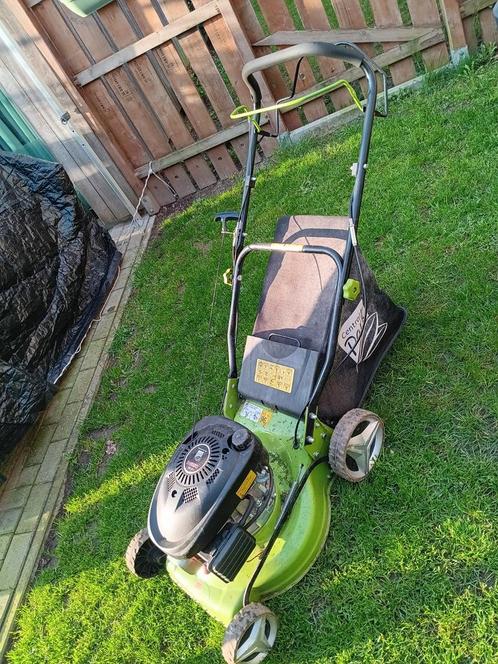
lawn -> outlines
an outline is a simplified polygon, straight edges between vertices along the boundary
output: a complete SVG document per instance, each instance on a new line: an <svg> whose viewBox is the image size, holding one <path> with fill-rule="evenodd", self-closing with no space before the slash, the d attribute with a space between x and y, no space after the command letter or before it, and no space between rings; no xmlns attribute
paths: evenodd
<svg viewBox="0 0 498 664"><path fill-rule="evenodd" d="M332 523L326 547L313 569L297 587L267 603L282 619L277 644L267 664L397 662L457 663L498 662L498 448L496 374L497 333L496 242L498 187L498 66L463 66L458 73L433 79L419 92L394 101L389 119L376 121L359 234L362 247L382 286L408 310L408 322L377 376L365 406L383 416L387 433L385 451L370 479L357 487L335 479L332 484ZM224 630L164 577L142 582L128 575L122 556L132 535L146 523L148 504L162 469L182 435L200 415L219 412L227 370L225 337L230 289L220 285L209 331L208 327L215 276L230 265L229 241L221 242L214 212L238 207L240 181L227 193L200 201L163 223L136 274L133 294L116 338L102 384L71 465L71 486L63 513L56 523L55 547L44 555L49 561L34 583L18 621L18 632L8 659L11 664L214 664L222 661L219 648ZM346 214L360 131L357 122L332 136L282 150L259 176L249 226L251 240L269 240L277 217L283 213ZM243 295L243 333L250 331L265 261L249 260ZM205 360L204 381L199 389L199 377Z"/></svg>

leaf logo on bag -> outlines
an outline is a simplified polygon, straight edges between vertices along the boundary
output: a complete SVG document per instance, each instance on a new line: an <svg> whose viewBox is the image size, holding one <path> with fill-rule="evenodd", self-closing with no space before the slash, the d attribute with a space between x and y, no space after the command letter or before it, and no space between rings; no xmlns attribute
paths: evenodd
<svg viewBox="0 0 498 664"><path fill-rule="evenodd" d="M379 325L378 314L375 312L369 315L366 321L364 331L360 342L359 359L358 363L367 360L373 353L379 344L387 328L387 323L383 323Z"/></svg>
<svg viewBox="0 0 498 664"><path fill-rule="evenodd" d="M347 355L357 364L368 359L374 353L386 331L387 327L387 323L379 323L378 313L376 311L368 315L365 322L365 317L366 313L363 301L360 301L355 309L340 328L338 344Z"/></svg>

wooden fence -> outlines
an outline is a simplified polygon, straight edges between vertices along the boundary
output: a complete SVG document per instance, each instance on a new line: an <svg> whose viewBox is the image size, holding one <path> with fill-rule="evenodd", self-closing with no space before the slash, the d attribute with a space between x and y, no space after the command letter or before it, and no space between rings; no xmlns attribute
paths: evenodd
<svg viewBox="0 0 498 664"><path fill-rule="evenodd" d="M163 206L236 174L245 158L247 124L232 122L229 116L235 105L251 103L240 73L244 62L273 49L307 39L333 40L346 38L361 45L383 67L387 68L393 85L407 81L422 72L442 65L468 46L473 49L482 41L496 41L496 30L489 0L323 0L115 0L87 18L77 17L56 0L14 0L23 3L28 17L74 88L71 92L80 112L134 170L126 179L136 195L150 168L161 175L169 186L152 177L149 183L151 199ZM315 100L282 115L281 127L290 131L352 103L345 88L334 90L327 98ZM361 72L342 63L319 58L303 64L297 89L309 90L321 82L347 78L361 89ZM294 65L268 71L260 80L267 103L287 95ZM271 141L262 142L259 160L273 150Z"/></svg>

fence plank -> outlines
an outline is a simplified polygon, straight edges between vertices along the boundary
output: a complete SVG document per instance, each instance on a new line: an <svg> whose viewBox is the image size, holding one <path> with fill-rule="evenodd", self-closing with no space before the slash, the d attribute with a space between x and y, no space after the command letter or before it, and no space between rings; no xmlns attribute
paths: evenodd
<svg viewBox="0 0 498 664"><path fill-rule="evenodd" d="M376 63L382 68L391 66L424 49L435 45L444 41L444 34L442 29L433 29L417 40L406 42L384 52L373 58ZM342 79L351 82L361 79L363 73L361 69L357 67L351 67L345 71L307 89L302 92L305 94L316 91L325 84L332 83ZM283 112L286 112L284 108Z"/></svg>
<svg viewBox="0 0 498 664"><path fill-rule="evenodd" d="M173 43L162 45L153 51L154 56L167 77L168 81L184 111L189 122L199 138L207 137L216 131L216 126L213 121ZM148 0L131 0L128 4L129 9L140 28L144 34L160 28L162 24L162 19ZM234 173L234 163L226 147L221 145L206 152L217 175L222 179L228 177Z"/></svg>
<svg viewBox="0 0 498 664"><path fill-rule="evenodd" d="M219 9L216 0L212 0L199 10L194 11L169 25L163 27L159 30L133 42L81 72L76 77L76 81L82 86L94 80L156 47L185 32L219 13Z"/></svg>
<svg viewBox="0 0 498 664"><path fill-rule="evenodd" d="M460 8L457 0L439 0L442 15L446 26L450 52L452 59L459 59L459 53L463 52L467 47Z"/></svg>
<svg viewBox="0 0 498 664"><path fill-rule="evenodd" d="M314 31L330 31L331 27L326 13L323 4L322 0L295 0L295 4L305 28ZM342 61L329 58L319 57L317 60L322 78L328 78L334 74L345 70L345 65ZM344 88L331 92L330 97L336 110L337 110L350 104L350 97L348 93Z"/></svg>
<svg viewBox="0 0 498 664"><path fill-rule="evenodd" d="M83 18L78 16L59 3L52 0L47 0L40 5L40 12L45 10L45 6L53 2L56 11L45 16L47 30L52 29L52 34L60 51L69 55L68 63L72 68L82 54L86 61L91 57L98 59L108 56L112 51L111 47L99 27L94 16ZM142 146L140 152L145 156L145 162L152 155L148 143L153 143L149 128L153 120L141 106L131 80L123 69L119 69L101 77L110 93L110 103L127 114L123 116L132 130L134 135L137 153L139 150L138 145ZM55 18L55 13L60 13L63 19L63 33L58 36L49 23ZM131 121L130 116L139 110L143 111L138 116L139 125ZM133 151L130 157L135 165L135 155ZM84 87L81 93L86 94L88 86ZM78 44L82 44L81 48L76 48ZM142 164L144 159L141 155ZM167 142L162 138L163 143Z"/></svg>
<svg viewBox="0 0 498 664"><path fill-rule="evenodd" d="M242 80L241 73L244 62L234 40L233 36L228 28L225 18L221 15L206 21L203 27L227 75L240 102L250 106L251 99L248 88ZM246 162L248 145L247 138L244 134L230 144L236 153L242 165ZM199 8L207 0L193 0L194 7ZM236 105L230 96L230 105L227 110L231 112ZM259 153L256 153L256 160L260 161ZM223 126L229 126L231 120Z"/></svg>
<svg viewBox="0 0 498 664"><path fill-rule="evenodd" d="M173 164L181 162L195 154L199 154L212 147L231 140L247 133L247 123L243 122L232 126L216 133L209 137L200 140L193 145L187 147L177 151L173 154L166 155L157 160L152 163L152 167L155 172ZM148 172L148 164L136 169L136 173L139 177L143 177ZM268 117L263 117L260 125L268 124Z"/></svg>
<svg viewBox="0 0 498 664"><path fill-rule="evenodd" d="M233 101L206 45L198 29L178 38L180 45L189 61L191 67L205 91L208 100L222 128L232 125L229 115L234 105ZM176 20L189 11L188 7L183 0L163 0L160 4L163 12L168 20ZM239 169L232 161L232 169L223 177L228 177Z"/></svg>
<svg viewBox="0 0 498 664"><path fill-rule="evenodd" d="M129 64L131 70L147 101L152 108L158 123L172 144L170 152L195 142L184 121L153 67L147 55L138 57ZM122 9L115 3L102 9L99 16L118 48L125 47L127 43L132 42L136 36ZM208 166L200 156L185 165L197 185L201 188L213 183L213 176ZM186 173L181 169L175 168L163 174L170 180L180 197L193 193L195 189ZM200 177L198 182L196 176Z"/></svg>
<svg viewBox="0 0 498 664"><path fill-rule="evenodd" d="M389 27L402 26L403 24L400 12L396 0L370 0L370 4L375 18L376 27ZM394 63L390 69L392 78L395 85L399 84L415 77L416 73L414 63L410 58L406 60ZM395 47L394 43L383 43L384 49Z"/></svg>
<svg viewBox="0 0 498 664"><path fill-rule="evenodd" d="M462 17L466 17L477 14L479 12L483 9L491 7L495 4L493 0L464 0L460 5L460 13Z"/></svg>
<svg viewBox="0 0 498 664"><path fill-rule="evenodd" d="M141 145L146 154L145 161L156 158L169 148L167 138L157 125L154 118L144 106L138 87L131 73L121 68L103 76L100 80L104 83L106 91L110 95L111 105L111 110L116 108L134 133L135 137L135 143ZM94 59L101 59L108 56L113 50L102 32L95 16L81 18L62 5L58 5L68 27L71 28ZM174 201L175 197L167 186L155 179L150 184L151 189L161 205L169 204ZM131 156L133 167L137 166L134 152ZM85 93L89 86L93 86L98 82L93 82L81 90ZM118 135L117 140L121 140ZM143 159L140 164L144 163Z"/></svg>
<svg viewBox="0 0 498 664"><path fill-rule="evenodd" d="M498 38L498 34L496 21L493 15L491 8L485 8L480 12L479 17L482 33L482 38L483 42L492 42L496 43Z"/></svg>
<svg viewBox="0 0 498 664"><path fill-rule="evenodd" d="M254 48L254 44L265 36L250 0L231 0L231 4L238 20L245 29L249 42L252 46L256 57L272 52L269 47L258 47ZM276 99L280 99L288 94L288 90L284 81L278 68L272 68L264 72L264 79L268 85L272 96ZM294 129L301 126L302 124L297 111L293 110L286 115L285 122L288 129ZM268 142L268 138L260 145L265 146Z"/></svg>
<svg viewBox="0 0 498 664"><path fill-rule="evenodd" d="M327 30L312 29L308 30L279 31L257 42L255 46L270 45L297 44L303 42L323 41L327 42L348 41L356 43L395 42L402 42L416 39L426 34L430 29L439 27L441 23L437 22L420 28L405 27L399 28L375 28Z"/></svg>
<svg viewBox="0 0 498 664"><path fill-rule="evenodd" d="M478 15L472 16L472 15L462 19L463 26L465 38L468 47L470 51L474 52L478 47L477 25L480 27L479 19Z"/></svg>
<svg viewBox="0 0 498 664"><path fill-rule="evenodd" d="M426 25L428 23L440 24L439 11L435 0L407 0L408 7L413 25L416 26ZM441 66L448 62L448 52L445 44L440 44L423 52L422 57L427 69L431 70Z"/></svg>
<svg viewBox="0 0 498 664"><path fill-rule="evenodd" d="M160 148L162 154L173 152L174 148L171 144L171 137L173 133L178 133L181 141L187 142L190 138L188 131L176 108L160 80L147 55L141 55L119 69L112 71L109 77L120 71L127 71L136 87L137 95L141 109L137 112L146 113L153 119L148 131L147 143L156 159ZM128 20L120 6L116 3L111 3L99 10L98 14L103 26L117 48L122 48L137 38ZM180 197L191 194L196 190L188 174L183 166L175 166L165 174ZM131 117L136 124L136 112Z"/></svg>
<svg viewBox="0 0 498 664"><path fill-rule="evenodd" d="M230 34L234 46L240 54L240 64L241 66L255 58L251 43L246 33L244 26L238 19L233 6L233 0L218 0L222 17ZM256 72L254 75L259 84L264 105L276 102L270 89L263 74ZM242 99L247 93L247 103L251 103L251 99L246 85L240 81L242 88ZM236 78L240 79L241 75L241 71L236 71ZM207 0L196 0L204 2Z"/></svg>
<svg viewBox="0 0 498 664"><path fill-rule="evenodd" d="M150 158L150 154L138 135L136 130L126 119L121 112L115 101L102 81L94 81L83 89L83 96L89 105L100 119L112 141L119 146L130 161L131 165L135 167L142 164ZM71 31L65 17L69 12L63 9L61 5L56 6L53 0L45 0L33 9L37 19L44 29L48 38L57 51L66 70L69 74L73 74L89 65L89 60ZM161 183L157 182L150 187L150 191L160 205L166 202L172 202L176 199ZM76 20L76 25L84 38L93 18ZM70 15L71 20L77 19L74 14ZM140 193L136 187L135 192Z"/></svg>
<svg viewBox="0 0 498 664"><path fill-rule="evenodd" d="M337 20L338 24L341 29L359 29L366 28L367 24L359 0L332 0L332 4ZM374 57L375 53L373 47L369 44L365 44L363 48L369 57ZM364 94L367 94L368 85L364 77L359 81Z"/></svg>
<svg viewBox="0 0 498 664"><path fill-rule="evenodd" d="M233 0L219 0L220 10L227 27L231 34L240 53L241 59L245 63L255 58L251 43L245 29L245 24L241 22L234 9L235 4ZM263 103L265 106L273 104L276 101L264 75L255 73L255 75L261 90ZM274 138L265 137L260 143L260 148L267 157L272 154L277 144ZM275 115L270 116L270 125L272 130L276 131ZM236 140L244 143L245 150L247 154L247 137L242 137ZM281 127L284 132L288 127L281 116ZM241 72L239 71L234 75L237 80L241 80ZM257 20L250 4L253 18ZM250 105L252 101L249 94L248 102ZM245 82L243 86L247 89Z"/></svg>
<svg viewBox="0 0 498 664"><path fill-rule="evenodd" d="M295 29L295 27L284 0L259 0L259 5L269 28L272 32L280 29L289 30ZM307 120L312 121L328 114L323 100L317 100L307 104L304 113ZM303 61L300 70L300 76L295 90L299 92L304 88L316 82L311 67L307 61ZM291 81L293 80L296 63L287 63L285 66Z"/></svg>

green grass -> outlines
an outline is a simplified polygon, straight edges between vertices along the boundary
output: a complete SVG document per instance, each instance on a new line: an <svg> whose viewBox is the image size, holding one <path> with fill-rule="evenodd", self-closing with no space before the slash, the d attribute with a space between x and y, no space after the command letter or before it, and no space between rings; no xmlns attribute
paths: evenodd
<svg viewBox="0 0 498 664"><path fill-rule="evenodd" d="M460 68L458 75L435 78L422 91L393 102L391 116L375 125L360 230L361 245L382 286L409 311L407 324L377 376L366 405L385 419L387 434L386 449L371 479L359 486L333 481L331 530L324 552L302 583L268 604L281 618L280 634L268 664L398 662L443 663L498 662L498 498L496 363L496 277L498 66ZM9 656L10 664L211 664L222 661L218 649L224 630L164 577L141 583L127 573L122 557L131 536L145 524L149 500L166 460L197 415L219 412L226 377L225 334L230 290L220 285L210 332L208 318L221 244L213 213L238 207L240 182L226 194L196 203L185 212L166 221L135 275L134 292L115 340L110 363L72 463L72 489L56 528L56 548L51 552L53 565L39 575L20 614L17 636ZM360 138L358 123L324 139L283 150L259 176L249 226L251 240L270 239L276 218L284 212L345 214L352 181L349 171ZM243 333L250 330L264 265L255 258L248 261L243 296ZM200 402L196 405L200 369L205 355L206 367ZM108 439L115 441L118 452L103 464ZM224 241L221 268L229 267L229 242ZM101 438L88 432L111 426Z"/></svg>

